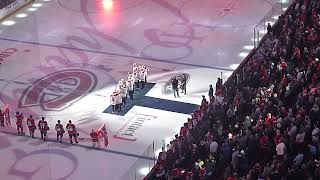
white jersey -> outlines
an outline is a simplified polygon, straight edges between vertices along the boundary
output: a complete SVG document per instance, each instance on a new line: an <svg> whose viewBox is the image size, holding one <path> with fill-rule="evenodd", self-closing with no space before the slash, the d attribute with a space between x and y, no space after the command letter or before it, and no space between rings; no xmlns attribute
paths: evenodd
<svg viewBox="0 0 320 180"><path fill-rule="evenodd" d="M146 78L144 71L141 71L139 75L140 82L141 81L145 81L145 76Z"/></svg>
<svg viewBox="0 0 320 180"><path fill-rule="evenodd" d="M126 97L127 90L126 86L122 86L119 88L120 94L120 96L123 97L121 98Z"/></svg>
<svg viewBox="0 0 320 180"><path fill-rule="evenodd" d="M111 105L116 105L116 100L117 100L115 95L110 95L110 101Z"/></svg>
<svg viewBox="0 0 320 180"><path fill-rule="evenodd" d="M121 104L122 102L122 98L120 94L117 94L116 99L116 104Z"/></svg>
<svg viewBox="0 0 320 180"><path fill-rule="evenodd" d="M149 69L144 69L145 76L147 77Z"/></svg>
<svg viewBox="0 0 320 180"><path fill-rule="evenodd" d="M134 74L133 79L134 77L134 82L138 82L139 80L139 74L135 73L137 74Z"/></svg>
<svg viewBox="0 0 320 180"><path fill-rule="evenodd" d="M128 81L126 82L127 84L126 83L127 89L128 91L132 91L133 89L133 85L132 81Z"/></svg>
<svg viewBox="0 0 320 180"><path fill-rule="evenodd" d="M138 70L139 70L137 66L133 66L133 73L138 72Z"/></svg>
<svg viewBox="0 0 320 180"><path fill-rule="evenodd" d="M129 74L128 77L128 81L133 81L134 79L133 74Z"/></svg>

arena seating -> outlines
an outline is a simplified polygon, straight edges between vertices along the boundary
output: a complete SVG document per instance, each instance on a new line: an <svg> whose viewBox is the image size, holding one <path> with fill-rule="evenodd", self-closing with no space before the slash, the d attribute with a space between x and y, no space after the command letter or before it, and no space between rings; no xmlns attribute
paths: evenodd
<svg viewBox="0 0 320 180"><path fill-rule="evenodd" d="M287 179L291 180L314 179L320 179L319 139L320 133L320 64L319 60L320 56L319 36L320 28L320 2L316 0L297 0L287 10L284 14L280 16L276 24L265 35L258 48L254 49L223 86L217 86L216 95L209 103L204 99L202 104L192 115L181 129L180 134L176 135L176 139L169 143L168 150L160 153L156 165L145 179L226 179L230 180L237 179L269 179L274 180Z"/></svg>

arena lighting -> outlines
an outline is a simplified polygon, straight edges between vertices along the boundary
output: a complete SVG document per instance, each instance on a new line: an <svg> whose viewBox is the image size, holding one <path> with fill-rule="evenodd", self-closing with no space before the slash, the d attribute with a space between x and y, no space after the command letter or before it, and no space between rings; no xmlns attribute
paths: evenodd
<svg viewBox="0 0 320 180"><path fill-rule="evenodd" d="M43 4L39 3L34 3L32 6L32 7L37 8L41 7Z"/></svg>
<svg viewBox="0 0 320 180"><path fill-rule="evenodd" d="M241 52L239 55L239 57L244 58L249 54L246 52Z"/></svg>
<svg viewBox="0 0 320 180"><path fill-rule="evenodd" d="M44 2L48 2L52 0L43 0Z"/></svg>
<svg viewBox="0 0 320 180"><path fill-rule="evenodd" d="M33 7L31 8L29 8L28 11L37 11L38 9Z"/></svg>
<svg viewBox="0 0 320 180"><path fill-rule="evenodd" d="M105 10L109 10L113 8L113 4L114 4L113 0L103 0L102 4L103 2L103 7Z"/></svg>
<svg viewBox="0 0 320 180"><path fill-rule="evenodd" d="M229 65L229 68L233 70L238 69L236 68L240 65L238 64L233 64Z"/></svg>
<svg viewBox="0 0 320 180"><path fill-rule="evenodd" d="M251 45L247 45L243 47L245 50L251 50L255 47Z"/></svg>
<svg viewBox="0 0 320 180"><path fill-rule="evenodd" d="M145 168L141 168L139 171L140 174L145 176L146 175L149 173L149 168L147 167L143 167Z"/></svg>
<svg viewBox="0 0 320 180"><path fill-rule="evenodd" d="M14 21L9 20L2 22L2 25L7 26L11 26L15 24L17 22Z"/></svg>
<svg viewBox="0 0 320 180"><path fill-rule="evenodd" d="M17 14L16 17L21 18L23 18L29 16L25 13L19 13L21 14Z"/></svg>

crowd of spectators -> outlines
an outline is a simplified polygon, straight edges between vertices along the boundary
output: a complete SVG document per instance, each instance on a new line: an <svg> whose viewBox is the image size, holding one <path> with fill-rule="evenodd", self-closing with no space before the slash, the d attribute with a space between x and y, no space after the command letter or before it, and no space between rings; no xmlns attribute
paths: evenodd
<svg viewBox="0 0 320 180"><path fill-rule="evenodd" d="M0 3L0 9L1 9L14 2L15 1L17 0L1 0Z"/></svg>
<svg viewBox="0 0 320 180"><path fill-rule="evenodd" d="M291 180L320 179L319 139L320 133L320 64L319 60L320 56L320 0L296 0L284 14L280 16L275 26L269 27L264 41L255 51L253 56L242 66L237 71L237 75L232 77L222 86L221 79L217 85L215 95L212 97L212 87L209 93L209 101L204 96L201 106L195 111L176 137L168 146L168 150L160 153L155 167L146 179L220 179L235 180L240 179L253 180L262 179L279 180L286 179Z"/></svg>

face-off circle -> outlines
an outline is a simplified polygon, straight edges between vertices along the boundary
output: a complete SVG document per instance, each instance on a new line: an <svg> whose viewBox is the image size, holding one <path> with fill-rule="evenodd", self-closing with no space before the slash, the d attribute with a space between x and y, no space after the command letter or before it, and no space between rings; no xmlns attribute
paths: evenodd
<svg viewBox="0 0 320 180"><path fill-rule="evenodd" d="M129 9L134 8L141 5L148 0L58 0L60 6L64 8L72 11L81 12L84 7L81 6L84 6L88 13L102 13L106 11L106 9L112 9L112 11L123 11Z"/></svg>

